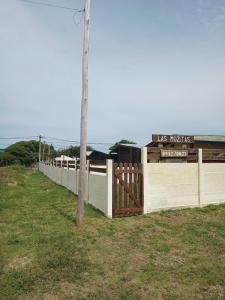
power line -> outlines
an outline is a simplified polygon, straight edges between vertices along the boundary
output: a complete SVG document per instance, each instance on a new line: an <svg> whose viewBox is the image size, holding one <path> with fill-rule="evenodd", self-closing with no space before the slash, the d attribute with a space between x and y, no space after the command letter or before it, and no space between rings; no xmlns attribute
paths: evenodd
<svg viewBox="0 0 225 300"><path fill-rule="evenodd" d="M57 5L48 3L30 0L21 0L21 1L33 4L46 6L50 7L54 7L57 8L69 10L78 12L82 12L85 10L83 9L78 9L70 7L62 6Z"/></svg>
<svg viewBox="0 0 225 300"><path fill-rule="evenodd" d="M0 137L1 140L8 140L13 139L11 140L16 139L14 140L19 139L25 139L36 138L39 136L30 136L26 137Z"/></svg>
<svg viewBox="0 0 225 300"><path fill-rule="evenodd" d="M64 139L52 137L48 137L44 136L43 138L47 140L55 140L65 142L70 142L72 143L79 144L81 143L77 141ZM92 145L90 144L97 145L112 145L115 143L105 142L87 142L88 145Z"/></svg>
<svg viewBox="0 0 225 300"><path fill-rule="evenodd" d="M51 142L57 141L65 143L71 143L79 145L81 143L78 141L74 140L70 140L54 137L42 136L43 139L50 142L53 141ZM0 140L14 140L31 139L36 138L36 139L40 136L30 136L24 137L25 136L21 137L0 137ZM112 145L115 143L111 142L87 142L88 145Z"/></svg>
<svg viewBox="0 0 225 300"><path fill-rule="evenodd" d="M49 137L43 136L43 138L49 140L49 139L52 140L62 141L67 142L78 143L79 145L79 142L78 141L70 140L63 139L54 137Z"/></svg>

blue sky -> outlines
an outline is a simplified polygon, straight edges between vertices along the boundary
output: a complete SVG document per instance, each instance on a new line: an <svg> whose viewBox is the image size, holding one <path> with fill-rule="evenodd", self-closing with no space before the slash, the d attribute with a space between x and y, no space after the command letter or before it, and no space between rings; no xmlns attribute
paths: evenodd
<svg viewBox="0 0 225 300"><path fill-rule="evenodd" d="M218 0L119 0L91 0L89 87L88 139L92 142L111 142L124 138L131 139L141 145L149 142L153 133L221 134L225 134L225 2ZM1 64L0 73L0 120L1 136L27 136L40 134L74 140L79 140L81 90L81 68L83 29L82 14L76 14L73 20L73 12L55 8L44 7L26 3L20 0L1 0L0 21L0 38L1 42L0 53ZM83 1L75 0L45 0L43 2L79 8L83 8Z"/></svg>

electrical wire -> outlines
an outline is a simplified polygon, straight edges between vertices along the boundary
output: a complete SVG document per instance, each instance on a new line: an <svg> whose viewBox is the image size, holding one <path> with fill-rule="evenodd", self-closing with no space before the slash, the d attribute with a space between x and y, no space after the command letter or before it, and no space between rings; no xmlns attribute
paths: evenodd
<svg viewBox="0 0 225 300"><path fill-rule="evenodd" d="M71 140L61 139L63 138L49 137L43 136L43 138L49 140L49 139L52 140L62 141L67 142L78 143L79 145L79 142L77 141Z"/></svg>
<svg viewBox="0 0 225 300"><path fill-rule="evenodd" d="M3 139L4 140L8 140L13 139L11 140L16 139L14 140L19 139L27 139L34 138L38 138L38 136L29 136L27 137L0 137L1 141Z"/></svg>
<svg viewBox="0 0 225 300"><path fill-rule="evenodd" d="M62 143L70 143L78 145L80 144L80 142L75 140L69 140L60 138L44 136L41 136L43 141L45 140L50 143L50 142L54 143L54 141L58 141ZM37 136L17 137L0 137L0 140L18 140L39 138L38 134ZM105 142L87 142L87 145L112 145L115 143ZM61 146L65 146L67 145L63 145Z"/></svg>
<svg viewBox="0 0 225 300"><path fill-rule="evenodd" d="M78 9L70 7L62 6L57 5L43 2L36 1L30 0L21 0L21 1L33 4L41 5L45 6L58 8L63 9L70 10L78 12L82 12L85 10L83 9Z"/></svg>
<svg viewBox="0 0 225 300"><path fill-rule="evenodd" d="M74 12L73 17L73 21L75 25L76 26L77 26L81 23L82 19L81 17L80 20L79 19L77 23L76 18L76 17L78 13L79 12ZM81 16L81 15L80 14L80 16Z"/></svg>
<svg viewBox="0 0 225 300"><path fill-rule="evenodd" d="M44 139L49 140L55 140L59 141L72 143L79 144L81 143L79 141L71 140L64 139L52 137L43 136ZM112 145L115 143L103 142L87 142L88 145Z"/></svg>

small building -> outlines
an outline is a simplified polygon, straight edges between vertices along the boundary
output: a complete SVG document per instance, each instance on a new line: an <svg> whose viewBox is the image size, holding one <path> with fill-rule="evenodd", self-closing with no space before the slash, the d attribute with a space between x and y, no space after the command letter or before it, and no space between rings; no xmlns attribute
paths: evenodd
<svg viewBox="0 0 225 300"><path fill-rule="evenodd" d="M193 147L195 148L210 149L225 149L225 136L221 135L197 135L195 136L194 137L194 143Z"/></svg>
<svg viewBox="0 0 225 300"><path fill-rule="evenodd" d="M134 144L119 144L114 147L113 151L110 152L110 158L114 160L115 162L120 163L140 163L141 161L141 149Z"/></svg>
<svg viewBox="0 0 225 300"><path fill-rule="evenodd" d="M55 161L68 161L73 160L75 159L68 156L64 155L59 156L61 157L57 157L56 156Z"/></svg>
<svg viewBox="0 0 225 300"><path fill-rule="evenodd" d="M93 151L86 151L86 159L89 160L102 160L102 161L110 158L109 154L96 150L91 150ZM80 157L80 155L77 155L76 158L79 159Z"/></svg>
<svg viewBox="0 0 225 300"><path fill-rule="evenodd" d="M148 162L193 162L197 161L198 149L203 149L203 161L212 162L225 162L225 136L207 135L179 135L175 134L171 135L153 134L152 137L152 142L151 142L145 146L148 147Z"/></svg>
<svg viewBox="0 0 225 300"><path fill-rule="evenodd" d="M92 160L106 160L110 158L109 154L99 151L95 150L91 151L89 151L89 154L87 151L87 159Z"/></svg>

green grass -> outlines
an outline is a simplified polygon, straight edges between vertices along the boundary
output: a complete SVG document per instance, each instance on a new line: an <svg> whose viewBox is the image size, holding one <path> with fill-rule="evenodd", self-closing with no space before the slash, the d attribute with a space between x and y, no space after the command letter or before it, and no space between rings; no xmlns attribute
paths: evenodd
<svg viewBox="0 0 225 300"><path fill-rule="evenodd" d="M225 205L207 207L199 209L172 211L141 216L109 220L96 210L89 206L85 207L85 223L83 227L78 229L75 224L74 214L76 206L76 197L64 188L53 183L39 172L17 166L0 169L0 299L154 299L225 299Z"/></svg>

